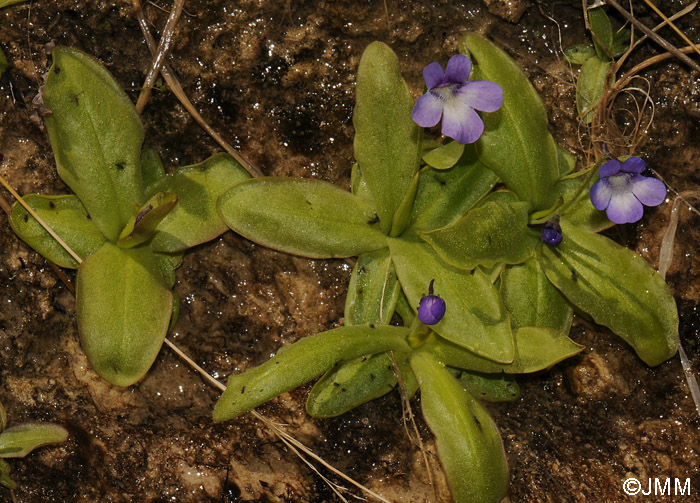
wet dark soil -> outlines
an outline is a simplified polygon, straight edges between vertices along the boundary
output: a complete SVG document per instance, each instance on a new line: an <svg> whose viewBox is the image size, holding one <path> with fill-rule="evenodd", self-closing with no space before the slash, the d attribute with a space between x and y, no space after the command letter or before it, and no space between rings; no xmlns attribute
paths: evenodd
<svg viewBox="0 0 700 503"><path fill-rule="evenodd" d="M376 1L308 2L190 0L179 24L171 62L189 96L209 122L268 175L323 178L348 189L352 159L352 115L355 71L363 48L374 39L388 42L399 55L406 80L417 96L422 90L421 68L435 59L443 63L456 51L459 34L472 29L493 39L519 62L545 100L556 141L579 154L586 140L575 118L573 70L562 61L560 48L586 40L579 2ZM210 415L218 393L164 346L152 370L140 384L125 389L108 385L89 368L77 338L73 296L46 262L13 235L4 214L0 214L0 397L12 422L43 420L61 423L71 432L67 444L40 449L22 460L11 460L18 502L311 502L338 501L324 482L251 415L215 426ZM578 318L571 335L587 349L548 372L521 378L522 397L516 402L488 406L501 430L511 469L510 502L603 502L634 501L622 491L626 477L690 480L691 496L677 496L671 501L700 501L699 422L677 357L651 370L626 346L606 331ZM176 276L182 311L171 340L219 379L265 361L279 346L341 324L350 267L342 261L314 261L272 252L229 232L188 252ZM48 43L74 46L100 58L135 100L151 60L128 1L59 0L55 2L29 2L0 10L0 45L13 66L0 80L0 173L21 193L64 193L67 189L57 176L46 135L30 122L31 104L50 62L45 47ZM259 408L332 464L394 502L416 503L447 500L443 489L434 495L422 458L401 425L402 404L396 392L332 420L313 420L304 414L305 386ZM700 76L669 59L646 72L655 109L654 123L642 133L643 143L636 151L678 192L695 189L700 181ZM147 145L160 152L168 170L202 160L219 149L166 90L155 91L143 115ZM700 369L700 297L700 216L683 208L669 280L680 309L681 338L696 372ZM668 202L633 226L618 227L609 235L658 264L658 248L671 214ZM170 3L147 4L146 14L158 30L164 25ZM699 39L697 11L678 22L692 40ZM632 65L658 51L649 44L628 64ZM637 16L649 26L659 21L637 5ZM659 3L667 15L682 8L680 1ZM418 428L431 450L429 431L418 417ZM10 493L0 487L0 501L10 501ZM668 29L660 33L677 42Z"/></svg>

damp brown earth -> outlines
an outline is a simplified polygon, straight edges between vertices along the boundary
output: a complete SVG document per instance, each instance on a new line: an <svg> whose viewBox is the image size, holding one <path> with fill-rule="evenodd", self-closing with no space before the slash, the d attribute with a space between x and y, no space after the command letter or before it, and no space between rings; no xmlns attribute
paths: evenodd
<svg viewBox="0 0 700 503"><path fill-rule="evenodd" d="M398 53L406 80L416 96L422 91L421 68L435 59L443 63L456 51L459 35L470 29L486 35L518 61L546 102L552 132L559 144L580 154L586 139L576 120L574 70L562 61L560 48L586 40L580 2L421 1L188 1L178 26L171 62L187 93L209 123L268 175L320 178L348 188L352 158L354 76L362 49L373 40L384 40ZM210 417L218 393L165 346L148 375L138 385L123 389L105 383L89 368L77 337L73 296L45 261L14 236L4 214L0 214L0 397L12 422L43 420L61 423L71 432L66 444L37 450L25 459L10 460L20 502L338 502L326 483L251 415L218 425ZM673 497L672 501L700 501L699 423L678 357L649 369L619 339L582 318L576 318L571 337L586 347L583 353L543 373L520 378L521 399L488 407L501 431L511 468L511 502L635 502L622 491L625 478L689 483L691 495ZM270 251L229 232L188 252L176 276L181 316L170 339L219 379L263 362L282 345L341 324L350 267L343 261L308 260ZM0 173L21 193L61 194L68 190L57 176L46 135L30 120L31 102L50 63L46 44L71 45L100 58L134 100L151 61L129 1L27 1L0 11L0 45L13 66L0 80ZM432 491L422 456L403 428L401 398L395 392L332 420L313 420L303 412L307 386L258 408L334 466L396 503L448 501L444 488ZM669 59L645 72L656 111L638 151L675 192L695 190L700 180L700 77L682 64ZM219 149L164 87L154 92L143 114L147 145L158 150L168 170L202 160ZM683 206L669 280L680 310L682 342L697 373L700 368L700 312L699 216ZM666 203L635 225L617 228L609 235L658 265L660 244L670 218L672 204ZM147 3L146 14L158 30L164 25L171 3ZM695 12L678 22L692 40L699 39L700 16ZM426 426L418 416L418 428L429 452L435 452ZM635 14L649 26L659 22L639 5ZM665 1L659 6L668 14L683 8L680 1ZM628 67L658 51L648 43ZM11 501L9 492L0 488L0 501ZM339 483L339 479L322 468L322 474ZM621 128L630 120L619 114ZM668 29L661 34L677 41Z"/></svg>

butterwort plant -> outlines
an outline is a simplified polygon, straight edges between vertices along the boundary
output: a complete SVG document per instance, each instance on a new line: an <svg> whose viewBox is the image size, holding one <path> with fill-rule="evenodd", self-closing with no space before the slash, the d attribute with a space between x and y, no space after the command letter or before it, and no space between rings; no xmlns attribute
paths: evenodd
<svg viewBox="0 0 700 503"><path fill-rule="evenodd" d="M444 70L435 62L423 71L428 91L415 101L399 71L398 59L387 45L375 42L366 48L357 71L354 154L350 193L324 181L308 179L262 178L243 181L223 192L217 205L220 215L230 228L253 241L281 251L312 258L357 257L347 292L343 326L305 338L285 347L263 365L232 376L213 413L216 421L229 420L273 397L320 376L307 398L307 413L317 417L333 417L393 390L401 376L403 390L410 399L419 389L423 414L436 439L440 459L456 502L499 502L508 488L508 469L498 429L479 400L508 400L519 396L513 375L543 370L583 350L568 337L575 308L624 338L647 365L657 365L673 355L678 347L678 319L674 300L665 282L640 256L596 233L614 224L588 200L588 193L598 177L574 174L576 158L556 145L548 129L546 111L536 91L509 56L476 34L467 34ZM421 127L433 127L442 119L442 133L455 141L431 138Z"/></svg>
<svg viewBox="0 0 700 503"><path fill-rule="evenodd" d="M43 89L43 104L51 112L44 121L55 156L59 176L74 193L59 196L27 195L25 201L77 255L71 257L19 203L13 206L10 222L17 235L45 257L63 268L78 268L76 290L78 328L82 346L93 369L111 383L123 386L131 385L143 377L155 360L178 305L172 289L175 282L175 268L180 264L184 250L215 237L227 229L216 213L216 199L225 187L250 177L229 155L218 154L199 164L181 168L168 175L154 151L141 149L144 138L143 126L131 102L111 75L97 60L78 50L58 47L53 52L53 62Z"/></svg>

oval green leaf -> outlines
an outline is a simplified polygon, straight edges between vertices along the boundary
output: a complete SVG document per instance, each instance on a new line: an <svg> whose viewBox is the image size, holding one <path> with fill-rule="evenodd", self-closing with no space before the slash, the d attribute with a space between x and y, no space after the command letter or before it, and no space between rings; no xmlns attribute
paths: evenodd
<svg viewBox="0 0 700 503"><path fill-rule="evenodd" d="M168 328L173 306L173 297L163 278L160 268L160 261L148 247L123 249L106 242L99 251L87 257L78 270L76 290L78 326L83 348L93 369L102 377L113 384L124 386L133 384L146 374L157 356Z"/></svg>
<svg viewBox="0 0 700 503"><path fill-rule="evenodd" d="M35 423L27 423L9 428L0 433L0 458L7 458L24 457L36 448L46 445L65 442L68 437L68 433L66 429L56 424L37 422Z"/></svg>
<svg viewBox="0 0 700 503"><path fill-rule="evenodd" d="M614 37L611 23L603 6L588 10L587 13L595 49L599 59L605 61L609 61L612 56L612 50Z"/></svg>
<svg viewBox="0 0 700 503"><path fill-rule="evenodd" d="M405 340L409 332L407 328L388 326L351 326L331 330L304 338L291 345L281 348L275 356L260 366L229 377L226 389L215 406L213 416L215 421L219 422L231 419L255 407L280 394L295 388L317 377L336 364L359 357L392 350L405 353L411 350Z"/></svg>
<svg viewBox="0 0 700 503"><path fill-rule="evenodd" d="M392 258L400 283L411 305L416 309L422 296L428 293L428 285L434 280L435 293L443 298L447 307L445 315L440 322L431 328L445 338L486 358L501 363L509 363L513 361L514 353L514 345L508 316L497 291L486 275L479 269L474 270L473 274L458 270L443 262L427 244L397 239L389 239L389 245Z"/></svg>
<svg viewBox="0 0 700 503"><path fill-rule="evenodd" d="M97 251L102 245L106 239L92 221L78 198L74 195L56 196L46 196L31 194L24 197L25 201L81 259ZM45 258L62 267L75 269L79 265L65 250L19 203L15 203L10 214L10 224L15 233L30 246Z"/></svg>
<svg viewBox="0 0 700 503"><path fill-rule="evenodd" d="M154 251L170 253L179 252L212 239L226 231L227 227L217 213L217 199L226 189L237 183L250 179L250 176L241 165L228 154L219 153L198 164L181 168L173 173L159 179L146 189L146 196L151 197L159 192L173 192L177 194L178 201L173 211L167 214L157 227L155 236L150 243Z"/></svg>
<svg viewBox="0 0 700 503"><path fill-rule="evenodd" d="M400 73L398 58L388 46L380 42L373 42L364 51L357 73L356 102L353 114L353 124L355 129L354 154L375 201L382 230L388 234L394 216L411 184L420 162L422 131L412 120L411 115L414 101Z"/></svg>
<svg viewBox="0 0 700 503"><path fill-rule="evenodd" d="M419 230L430 230L448 226L468 211L492 189L498 180L498 176L478 161L474 160L470 163L456 166L446 171L439 171L432 169L421 170L418 189L413 207L410 229Z"/></svg>
<svg viewBox="0 0 700 503"><path fill-rule="evenodd" d="M53 112L44 119L56 160L59 175L80 199L98 228L110 240L115 241L131 216L134 203L139 207L143 201L140 156L144 133L140 120L130 100L108 71L94 58L76 49L57 47L52 52L53 64L46 79L43 95L44 105Z"/></svg>
<svg viewBox="0 0 700 503"><path fill-rule="evenodd" d="M411 359L411 365L420 383L422 412L428 425L435 436L439 456L455 501L459 503L498 503L506 495L509 478L506 456L497 427L489 415L479 403L443 365L426 354L416 354Z"/></svg>
<svg viewBox="0 0 700 503"><path fill-rule="evenodd" d="M388 325L393 315L399 296L400 288L389 253L388 247L376 251L364 253L358 257L350 279L346 299L344 315L346 325L358 325L372 323Z"/></svg>
<svg viewBox="0 0 700 503"><path fill-rule="evenodd" d="M459 369L447 369L453 373L463 387L465 389L476 398L492 402L503 402L516 400L520 395L520 389L515 379L512 374L481 373L473 371L466 371Z"/></svg>
<svg viewBox="0 0 700 503"><path fill-rule="evenodd" d="M356 359L329 370L313 387L306 402L306 410L313 417L325 418L338 416L364 403L382 396L394 389L398 381L392 362L387 353L381 353ZM394 356L406 389L406 393L410 399L417 389L417 381L408 363L409 353L393 352Z"/></svg>
<svg viewBox="0 0 700 503"><path fill-rule="evenodd" d="M494 81L503 88L504 100L502 107L497 112L484 114L485 132L476 144L480 160L500 177L508 187L522 199L530 203L535 211L550 207L555 200L551 189L558 175L558 169L556 145L548 130L548 120L544 106L538 94L521 70L507 54L480 36L470 33L465 36L464 45L476 64L473 70L473 79Z"/></svg>
<svg viewBox="0 0 700 503"><path fill-rule="evenodd" d="M417 350L435 354L440 361L452 367L485 373L499 373L518 374L535 372L546 369L563 360L579 353L584 348L570 339L565 333L555 329L543 327L523 327L514 331L515 349L515 354L513 362L509 364L500 364L479 356L434 334L429 337L425 344Z"/></svg>
<svg viewBox="0 0 700 503"><path fill-rule="evenodd" d="M581 65L590 58L596 56L596 52L593 46L586 44L577 44L572 46L567 47L563 52L564 59L571 64Z"/></svg>
<svg viewBox="0 0 700 503"><path fill-rule="evenodd" d="M460 159L465 149L465 145L455 141L451 141L444 145L442 145L423 154L422 157L423 161L429 166L439 170L445 170L455 166Z"/></svg>
<svg viewBox="0 0 700 503"><path fill-rule="evenodd" d="M257 243L285 252L313 258L347 257L386 247L386 239L378 224L375 211L369 202L353 195L328 182L309 179L266 178L243 181L223 193L217 206L222 219L232 230Z"/></svg>
<svg viewBox="0 0 700 503"><path fill-rule="evenodd" d="M507 266L501 275L500 290L504 303L510 314L513 328L518 328L531 326L553 328L565 333L569 332L573 318L573 310L566 299L551 283L547 278L538 261L533 258L521 264Z"/></svg>
<svg viewBox="0 0 700 503"><path fill-rule="evenodd" d="M543 270L549 279L567 298L576 307L591 316L597 324L606 326L632 346L643 361L651 366L660 364L675 354L679 346L678 315L675 301L668 286L660 275L638 254L613 242L607 238L578 228L562 219L561 224L564 240L556 247L541 246L540 259Z"/></svg>
<svg viewBox="0 0 700 503"><path fill-rule="evenodd" d="M538 239L535 233L527 227L529 204L524 202L510 203L494 200L468 212L449 227L420 233L421 237L432 246L440 257L449 264L462 270L470 270L477 266L492 267L498 263L514 264L523 262L533 255Z"/></svg>
<svg viewBox="0 0 700 503"><path fill-rule="evenodd" d="M596 108L602 97L606 84L608 73L612 66L612 62L602 60L598 58L590 58L581 67L576 86L576 98L577 110L582 122L585 124L591 123Z"/></svg>

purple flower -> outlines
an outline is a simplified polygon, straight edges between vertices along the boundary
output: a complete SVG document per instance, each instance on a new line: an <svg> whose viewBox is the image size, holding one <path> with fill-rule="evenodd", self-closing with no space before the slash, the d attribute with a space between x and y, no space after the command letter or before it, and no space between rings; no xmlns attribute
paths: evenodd
<svg viewBox="0 0 700 503"><path fill-rule="evenodd" d="M645 170L645 163L641 158L631 157L621 163L618 159L609 160L601 166L598 172L600 179L590 190L590 198L594 207L599 210L605 210L609 219L613 222L619 224L636 222L643 217L643 206L656 206L662 203L666 196L666 187L660 180L640 175Z"/></svg>
<svg viewBox="0 0 700 503"><path fill-rule="evenodd" d="M559 222L559 218L558 216L551 219L544 224L541 239L542 242L552 247L555 247L560 244L563 238Z"/></svg>
<svg viewBox="0 0 700 503"><path fill-rule="evenodd" d="M421 322L427 325L433 325L438 323L444 315L446 310L446 302L438 296L433 295L433 286L434 280L431 280L429 287L429 292L428 296L423 295L418 308L418 316Z"/></svg>
<svg viewBox="0 0 700 503"><path fill-rule="evenodd" d="M469 81L471 62L466 56L460 54L450 57L445 73L439 63L433 62L424 68L423 75L429 91L417 100L412 111L412 118L420 127L434 127L442 119L442 134L452 138L461 144L474 143L483 133L484 123L474 109L484 112L494 112L501 107L503 100L503 90L498 84L488 81Z"/></svg>

